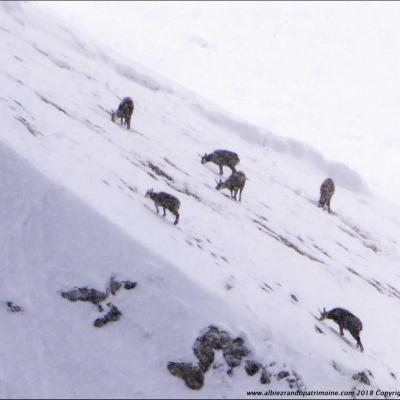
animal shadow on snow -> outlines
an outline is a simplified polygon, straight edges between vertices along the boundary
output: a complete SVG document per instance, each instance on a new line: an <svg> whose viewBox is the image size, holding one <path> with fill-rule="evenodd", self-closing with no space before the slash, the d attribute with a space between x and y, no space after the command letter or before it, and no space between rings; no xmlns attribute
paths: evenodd
<svg viewBox="0 0 400 400"><path fill-rule="evenodd" d="M317 316L311 313L312 316L320 323L331 332L335 334L336 336L342 340L349 346L353 349L356 350L358 350L356 345L353 344L350 340L345 337L346 333L344 333L344 336L341 336L340 333L339 328L335 329L335 327L328 326L327 324L322 323Z"/></svg>
<svg viewBox="0 0 400 400"><path fill-rule="evenodd" d="M346 344L352 348L352 349L357 350L357 346L354 345L350 340L346 338L346 334L345 332L344 336L340 336L340 331L331 326L329 326L323 323L322 325L326 328L330 330L329 331L336 335L339 339L343 340ZM317 321L321 323L323 321L320 321L318 317L313 314L312 315Z"/></svg>
<svg viewBox="0 0 400 400"><path fill-rule="evenodd" d="M158 215L156 210L150 206L146 204L143 204L143 206L153 214L158 217L159 217L160 220L166 224L176 228L177 230L181 231L181 230L178 226L173 224L173 221L169 220L168 217L170 216L172 216L168 214L168 210L166 210L166 216L163 216L162 206L161 208L160 206L160 212Z"/></svg>
<svg viewBox="0 0 400 400"><path fill-rule="evenodd" d="M339 338L344 341L347 345L351 347L352 349L357 350L357 348L350 340L346 338L346 334L345 332L344 336L341 336L339 331L334 328L329 326L328 329L332 332Z"/></svg>
<svg viewBox="0 0 400 400"><path fill-rule="evenodd" d="M321 209L321 212L323 212L329 215L331 215L338 216L338 214L334 211L332 209L330 213L326 211L322 210L322 209L319 205L319 202L317 200L308 198L305 198L308 202L312 204L318 208Z"/></svg>

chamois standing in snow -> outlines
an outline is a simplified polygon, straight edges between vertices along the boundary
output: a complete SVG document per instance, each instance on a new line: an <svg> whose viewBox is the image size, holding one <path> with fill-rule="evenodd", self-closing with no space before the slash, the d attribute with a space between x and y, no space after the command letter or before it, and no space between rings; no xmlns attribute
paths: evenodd
<svg viewBox="0 0 400 400"><path fill-rule="evenodd" d="M179 215L178 211L180 207L180 201L176 197L164 192L160 192L156 193L151 189L146 192L145 197L153 200L158 214L159 212L159 206L163 207L164 214L162 215L165 216L166 214L166 208L176 217L174 225L178 224L179 220Z"/></svg>
<svg viewBox="0 0 400 400"><path fill-rule="evenodd" d="M331 197L332 197L335 191L335 186L333 180L330 178L326 178L323 182L320 188L320 194L319 207L325 208L325 206L327 206L328 212L331 213L330 204Z"/></svg>
<svg viewBox="0 0 400 400"><path fill-rule="evenodd" d="M123 123L127 125L127 129L131 129L130 128L131 117L134 109L134 105L133 100L129 97L125 97L120 103L117 111L112 111L111 115L111 119L114 123L117 117L121 119L121 125L122 127Z"/></svg>
<svg viewBox="0 0 400 400"><path fill-rule="evenodd" d="M236 153L226 150L216 150L209 154L204 154L201 159L201 163L204 164L208 162L212 162L220 167L220 175L223 175L223 166L227 166L231 169L233 174L236 171L235 166L239 163L240 159Z"/></svg>
<svg viewBox="0 0 400 400"><path fill-rule="evenodd" d="M231 193L231 197L233 197L236 201L237 199L237 193L239 190L239 201L241 201L241 197L242 191L245 185L246 179L246 175L241 171L234 171L231 176L224 182L222 182L221 178L220 180L217 184L216 189L218 190L225 189L229 189Z"/></svg>
<svg viewBox="0 0 400 400"><path fill-rule="evenodd" d="M355 316L350 312L342 308L335 308L328 312L324 308L323 312L320 311L321 315L319 319L321 321L325 319L331 319L339 325L340 333L341 337L344 335L343 330L344 329L348 330L357 342L357 348L358 346L363 353L364 350L360 338L360 332L362 329L362 322Z"/></svg>

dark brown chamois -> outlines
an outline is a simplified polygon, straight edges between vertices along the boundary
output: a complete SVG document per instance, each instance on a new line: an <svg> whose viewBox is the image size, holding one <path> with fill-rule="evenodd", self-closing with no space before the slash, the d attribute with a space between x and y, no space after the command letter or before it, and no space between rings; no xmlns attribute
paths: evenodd
<svg viewBox="0 0 400 400"><path fill-rule="evenodd" d="M241 171L236 171L224 182L222 182L221 178L220 180L217 184L216 189L218 190L225 189L229 189L231 193L231 197L233 197L236 201L237 199L237 193L239 190L239 201L241 201L241 197L242 191L245 185L246 179L246 175Z"/></svg>
<svg viewBox="0 0 400 400"><path fill-rule="evenodd" d="M350 312L342 308L335 308L328 312L324 309L319 319L321 321L325 319L331 319L339 325L340 333L341 337L344 335L343 330L345 329L349 331L353 337L357 342L357 347L360 347L360 351L364 351L360 338L360 332L362 329L362 322L355 316Z"/></svg>
<svg viewBox="0 0 400 400"><path fill-rule="evenodd" d="M123 123L127 125L127 129L130 129L131 117L134 109L134 105L133 100L129 97L125 97L120 103L117 111L112 111L111 115L111 119L114 123L117 117L121 119L121 125L123 125Z"/></svg>
<svg viewBox="0 0 400 400"><path fill-rule="evenodd" d="M227 166L231 169L233 174L236 171L235 166L241 161L236 153L226 150L216 150L212 153L208 154L204 154L201 159L201 163L204 164L208 162L212 162L220 167L220 175L223 175L223 166Z"/></svg>
<svg viewBox="0 0 400 400"><path fill-rule="evenodd" d="M179 220L179 215L178 211L180 207L180 201L175 197L167 193L163 192L159 192L157 193L153 192L153 189L149 189L146 194L145 197L153 200L158 214L159 212L159 206L163 207L164 214L162 215L165 216L166 214L166 208L176 217L174 224L178 224Z"/></svg>
<svg viewBox="0 0 400 400"><path fill-rule="evenodd" d="M329 213L331 212L330 206L330 202L333 195L335 191L335 186L333 180L330 178L326 178L323 182L320 188L320 194L319 207L325 208L326 205Z"/></svg>

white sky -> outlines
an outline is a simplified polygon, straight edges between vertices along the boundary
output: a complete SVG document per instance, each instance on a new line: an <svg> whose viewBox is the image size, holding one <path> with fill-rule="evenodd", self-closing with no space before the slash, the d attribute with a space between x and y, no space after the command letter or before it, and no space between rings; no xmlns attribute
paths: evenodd
<svg viewBox="0 0 400 400"><path fill-rule="evenodd" d="M395 2L322 2L53 2L36 2L42 7L54 11L58 16L129 57L176 81L249 121L259 124L276 134L293 137L311 144L329 158L344 162L362 174L371 188L384 194L393 201L400 202L400 179L392 172L400 170L400 51L400 4Z"/></svg>

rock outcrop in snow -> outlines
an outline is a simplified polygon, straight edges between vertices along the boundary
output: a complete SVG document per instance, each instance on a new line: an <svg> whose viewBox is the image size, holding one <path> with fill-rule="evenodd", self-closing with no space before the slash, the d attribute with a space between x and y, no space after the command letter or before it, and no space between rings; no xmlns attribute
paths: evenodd
<svg viewBox="0 0 400 400"><path fill-rule="evenodd" d="M239 120L172 82L79 36L29 5L0 4L0 50L3 58L0 67L0 116L2 123L0 134L0 255L3 263L0 290L3 301L24 307L19 315L1 307L0 397L80 397L125 398L148 397L201 398L244 397L249 390L282 389L351 391L356 388L395 390L400 372L395 348L400 294L398 267L400 259L398 210L369 194L362 180L350 167L331 162L302 143L283 140L264 129ZM220 147L238 150L241 168L249 179L241 204L214 190L218 169L213 165L201 165L199 155ZM360 353L348 335L341 337L330 321L319 321L316 312L321 306L350 308L363 322L364 353ZM156 213L143 196L149 187L177 195L182 203L180 225L174 226ZM111 122L109 111L127 94L136 102L131 132ZM316 207L321 183L328 175L335 180L336 188L331 215ZM104 317L99 317L98 308L87 302L68 302L59 294L72 290L72 298L93 298L96 305L108 301ZM139 283L131 293L132 282L110 281L110 277L132 277ZM100 330L88 322L99 320Z"/></svg>

